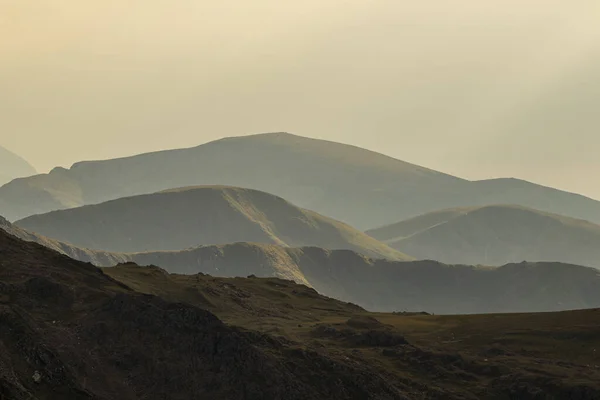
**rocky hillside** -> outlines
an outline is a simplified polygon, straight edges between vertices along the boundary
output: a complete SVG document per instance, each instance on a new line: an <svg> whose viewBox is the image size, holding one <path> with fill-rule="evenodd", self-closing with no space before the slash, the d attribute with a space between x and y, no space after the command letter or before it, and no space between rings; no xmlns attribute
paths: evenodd
<svg viewBox="0 0 600 400"><path fill-rule="evenodd" d="M187 303L165 301L158 297L143 295L108 277L95 267L73 260L35 244L21 241L0 230L0 393L3 398L18 400L43 399L181 399L200 398L223 399L350 399L365 395L370 399L403 399L402 390L389 383L375 369L294 348L293 344L272 337L227 326L210 312ZM325 370L332 379L322 380L322 374Z"/></svg>
<svg viewBox="0 0 600 400"><path fill-rule="evenodd" d="M408 314L371 314L354 305L322 297L311 289L285 280L250 278L228 279L200 275L186 276L168 274L163 270L126 264L103 271L35 244L20 240L0 230L0 397L13 400L112 399L173 399L208 398L218 400L270 400L297 399L368 400L512 398L531 400L542 398L573 398L591 400L600 397L600 372L594 366L598 358L589 349L598 347L599 312L594 310L547 314L446 317Z"/></svg>
<svg viewBox="0 0 600 400"><path fill-rule="evenodd" d="M517 206L503 205L444 210L427 214L405 221L367 232L371 236L386 243L400 251L404 251L420 259L434 259L442 262L478 265L501 265L525 260L530 261L554 261L600 268L600 226L589 222Z"/></svg>

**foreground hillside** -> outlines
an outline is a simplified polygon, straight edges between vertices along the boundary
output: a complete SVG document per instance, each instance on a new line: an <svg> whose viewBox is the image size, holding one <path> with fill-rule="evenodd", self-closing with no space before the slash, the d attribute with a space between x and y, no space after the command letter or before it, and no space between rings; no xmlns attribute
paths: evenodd
<svg viewBox="0 0 600 400"><path fill-rule="evenodd" d="M414 165L357 147L282 133L266 134L222 139L193 148L165 151L112 160L83 162L73 165L70 169L56 168L51 173L13 182L0 189L0 214L13 221L35 214L90 204L178 187L216 184L247 187L278 195L300 206L347 223L360 229L369 229L444 208L498 204L516 204L600 223L600 202L577 195L515 179L500 179L472 182Z"/></svg>
<svg viewBox="0 0 600 400"><path fill-rule="evenodd" d="M332 251L314 247L292 248L264 244L240 243L216 246L203 246L180 251L136 253L111 253L83 249L30 233L7 222L0 228L28 241L34 241L77 259L101 266L110 266L129 261L145 266L158 265L171 272L190 274L204 273L224 277L236 277L254 275L261 277L278 277L307 285L326 295L355 303L374 311L419 310L447 314L552 311L600 307L600 277L595 269L551 262L510 264L499 268L486 268L458 265L448 265L432 261L396 262L370 259L355 252L344 250Z"/></svg>
<svg viewBox="0 0 600 400"><path fill-rule="evenodd" d="M279 336L298 343L309 343L321 351L338 352L365 364L376 364L386 369L392 382L398 377L405 383L418 388L407 397L413 399L552 399L595 399L600 395L598 382L593 380L600 373L599 356L593 351L600 343L600 309L554 313L457 316L433 316L422 313L384 314L367 313L351 304L324 298L310 289L285 280L250 278L223 279L204 275L191 276L168 274L161 269L122 265L116 268L106 268L105 272L116 279L135 286L136 290L194 304L202 304L228 323L240 325Z"/></svg>
<svg viewBox="0 0 600 400"><path fill-rule="evenodd" d="M498 265L526 260L531 261L554 261L600 268L600 226L589 222L516 206L504 205L489 206L446 210L430 213L405 221L366 232L371 236L388 244L398 250L406 252L420 259L433 259L448 263Z"/></svg>
<svg viewBox="0 0 600 400"><path fill-rule="evenodd" d="M158 268L144 268L128 264L102 271L34 244L18 240L0 230L0 396L13 400L108 399L179 399L204 398L229 400L330 399L334 400L457 399L597 399L600 395L600 370L594 349L599 347L600 312L594 310L544 314L448 317L367 313L359 307L322 297L307 287L277 279L242 278L234 279L170 275Z"/></svg>
<svg viewBox="0 0 600 400"><path fill-rule="evenodd" d="M372 399L404 399L404 389L387 382L382 372L374 366L365 366L338 356L307 351L303 346L274 337L225 325L213 313L188 303L172 302L138 293L108 277L95 267L73 260L35 244L21 241L0 230L0 396L11 400L52 399L189 399L194 398L227 399L350 399L360 397ZM323 372L331 379L322 380Z"/></svg>
<svg viewBox="0 0 600 400"><path fill-rule="evenodd" d="M405 260L410 258L363 233L343 223L295 206L279 197L255 190L218 186L185 188L120 199L104 203L29 217L14 224L30 231L81 247L117 252L136 252L166 250L179 250L200 245L221 244L236 242L250 242L274 244L291 247L316 246L333 249L350 249L371 257Z"/></svg>
<svg viewBox="0 0 600 400"><path fill-rule="evenodd" d="M19 156L0 146L0 186L16 178L27 177L36 174L36 171L29 163Z"/></svg>

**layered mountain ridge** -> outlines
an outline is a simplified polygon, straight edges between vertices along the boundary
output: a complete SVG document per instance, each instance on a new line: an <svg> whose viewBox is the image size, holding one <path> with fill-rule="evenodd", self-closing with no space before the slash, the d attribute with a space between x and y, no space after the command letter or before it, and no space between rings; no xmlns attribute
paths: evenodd
<svg viewBox="0 0 600 400"><path fill-rule="evenodd" d="M412 259L348 225L294 205L279 197L255 190L222 186L203 186L173 189L153 194L129 197L98 204L33 216L14 223L18 226L33 232L81 247L113 252L137 252L185 249L202 245L218 245L239 242L251 242L273 244L290 247L316 246L331 249L344 249L353 250L370 257L398 260Z"/></svg>
<svg viewBox="0 0 600 400"><path fill-rule="evenodd" d="M131 262L144 266L159 266L172 273L191 275L200 273L223 277L244 277L252 275L260 277L274 277L294 281L313 288L322 294L353 303L374 311L426 311L441 314L463 314L509 312L555 311L574 309L600 307L600 275L596 269L552 262L510 264L498 268L443 264L435 261L395 261L373 259L349 250L328 250L316 247L292 248L270 244L238 243L215 246L205 246L177 251L134 253L97 252L52 240L6 223L0 228L29 241L35 241L77 259L106 267Z"/></svg>
<svg viewBox="0 0 600 400"><path fill-rule="evenodd" d="M240 137L226 138L192 148L164 151L105 161L91 161L76 163L70 169L56 168L50 173L12 182L0 189L0 214L13 221L40 213L98 203L119 198L155 192L176 187L216 184L251 188L283 197L302 207L331 217L361 229L370 229L444 208L498 204L516 204L558 214L600 222L600 202L581 196L515 179L498 179L472 182L401 161L396 159L352 146L283 133L273 133Z"/></svg>
<svg viewBox="0 0 600 400"><path fill-rule="evenodd" d="M600 378L594 353L588 350L598 347L598 310L552 313L475 316L433 316L420 313L381 314L369 313L357 306L321 296L313 289L277 278L216 278L202 274L174 275L155 267L140 267L130 263L102 270L0 231L0 396L13 400L49 400L170 399L209 398L217 400L320 400L405 400L418 398L458 400L468 398L574 398L590 400L600 397Z"/></svg>
<svg viewBox="0 0 600 400"><path fill-rule="evenodd" d="M441 210L367 232L371 236L400 251L404 251L420 259L433 259L452 264L499 265L524 261L554 261L588 266L600 268L600 225L585 221L513 205L491 205L489 206Z"/></svg>

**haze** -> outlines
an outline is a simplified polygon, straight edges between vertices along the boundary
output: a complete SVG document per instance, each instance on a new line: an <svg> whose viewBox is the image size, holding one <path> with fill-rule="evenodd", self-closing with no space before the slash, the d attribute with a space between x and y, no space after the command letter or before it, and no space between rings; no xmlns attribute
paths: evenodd
<svg viewBox="0 0 600 400"><path fill-rule="evenodd" d="M0 144L23 156L41 171L85 159L102 159L167 148L192 146L225 136L280 131L354 144L428 167L471 179L512 176L600 198L597 174L600 169L600 112L600 5L599 1L505 0L486 1L312 0L291 3L272 0L239 1L147 0L81 2L74 0L1 0L0 5Z"/></svg>

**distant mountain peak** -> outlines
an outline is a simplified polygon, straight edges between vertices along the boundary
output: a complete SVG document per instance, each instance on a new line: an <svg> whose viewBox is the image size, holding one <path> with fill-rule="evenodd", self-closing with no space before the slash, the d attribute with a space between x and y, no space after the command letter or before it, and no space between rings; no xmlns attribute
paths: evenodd
<svg viewBox="0 0 600 400"><path fill-rule="evenodd" d="M25 160L25 159L18 155L1 146L0 147L0 186L14 179L34 175L37 173L34 167Z"/></svg>
<svg viewBox="0 0 600 400"><path fill-rule="evenodd" d="M268 136L277 137L303 137L303 136L284 131L280 131L278 132L268 132L260 133L253 135L248 135L251 136L261 136L270 137Z"/></svg>
<svg viewBox="0 0 600 400"><path fill-rule="evenodd" d="M16 226L81 247L116 252L139 252L159 250L172 251L203 245L216 245L239 242L251 242L273 244L289 247L316 246L333 249L350 249L375 258L406 260L411 258L390 248L349 225L296 206L281 197L257 190L228 186L218 186L204 185L165 190L157 193L123 198L93 205L36 215L17 222Z"/></svg>
<svg viewBox="0 0 600 400"><path fill-rule="evenodd" d="M400 251L405 252L419 258L430 258L453 264L472 264L499 265L526 260L531 261L554 261L600 268L600 226L587 221L568 217L513 204L494 204L477 207L440 210L367 232L373 237Z"/></svg>
<svg viewBox="0 0 600 400"><path fill-rule="evenodd" d="M600 202L577 195L512 178L473 182L352 145L301 136L287 132L272 132L221 139L191 148L168 150L102 161L87 161L75 163L70 169L18 180L0 189L0 212L11 221L55 210L75 207L174 188L201 185L221 185L250 188L280 196L303 208L309 209L364 230L403 220L439 209L511 203L600 223Z"/></svg>

